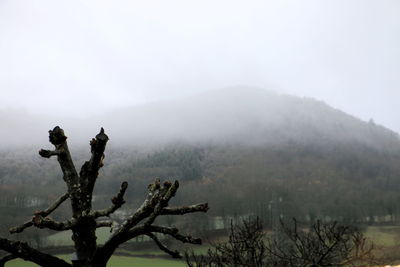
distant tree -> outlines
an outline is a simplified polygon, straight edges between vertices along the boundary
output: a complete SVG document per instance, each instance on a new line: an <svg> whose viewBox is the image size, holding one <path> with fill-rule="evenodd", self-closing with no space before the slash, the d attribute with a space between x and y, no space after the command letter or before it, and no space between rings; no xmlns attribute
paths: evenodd
<svg viewBox="0 0 400 267"><path fill-rule="evenodd" d="M117 210L125 203L124 196L128 186L127 182L122 183L119 191L111 200L111 207L100 210L93 210L92 205L93 190L98 176L98 171L103 165L104 153L108 138L103 129L90 141L91 153L91 158L82 165L79 175L77 171L71 157L63 130L58 126L49 131L49 141L55 146L55 150L40 150L39 153L42 157L49 158L56 155L63 174L63 179L68 187L67 192L58 198L51 206L46 209L35 212L33 218L21 225L10 229L10 233L19 233L32 226L59 231L72 230L72 239L74 243L75 251L72 261L72 265L63 260L30 247L27 243L0 238L0 248L10 254L0 259L0 266L11 259L18 258L33 262L41 266L50 267L105 267L118 246L138 236L145 235L154 240L160 249L176 258L182 257L178 251L170 249L162 243L156 235L160 233L185 243L202 244L200 239L182 235L177 228L153 224L157 217L164 215L181 215L196 212L205 212L209 209L207 203L188 206L174 207L168 207L170 201L175 195L179 186L178 181L161 183L158 179L149 185L147 197L141 206L122 223L118 224L108 217ZM72 218L62 222L54 220L48 216L59 207L67 199L71 201ZM96 230L100 227L112 227L113 231L110 238L101 247L96 243Z"/></svg>
<svg viewBox="0 0 400 267"><path fill-rule="evenodd" d="M265 237L262 224L259 218L253 220L249 219L242 222L242 225L234 225L232 222L228 241L223 243L215 244L213 249L209 249L206 255L197 255L192 252L186 252L185 256L187 264L190 267L251 267L260 267L265 266L264 264L266 256L266 249L264 239Z"/></svg>
<svg viewBox="0 0 400 267"><path fill-rule="evenodd" d="M274 266L324 267L327 266L342 266L363 267L372 266L377 263L373 253L374 246L371 242L367 241L362 232L353 227L340 225L335 222L331 223L323 223L318 220L309 227L304 229L299 228L295 218L292 225L286 225L281 222L280 234L269 239L266 245L268 257L268 261Z"/></svg>
<svg viewBox="0 0 400 267"><path fill-rule="evenodd" d="M344 226L340 226L336 223L321 223L319 220L308 228L300 229L295 219L292 225L286 225L281 222L281 226L279 231L271 236L266 236L259 218L252 220L244 220L241 225L232 225L229 238L227 242L217 244L204 255L198 255L192 252L186 252L185 256L188 267L307 267L323 267L334 266L338 267L343 266L362 267L372 266L377 263L373 254L373 245L367 241L361 232L352 227Z"/></svg>

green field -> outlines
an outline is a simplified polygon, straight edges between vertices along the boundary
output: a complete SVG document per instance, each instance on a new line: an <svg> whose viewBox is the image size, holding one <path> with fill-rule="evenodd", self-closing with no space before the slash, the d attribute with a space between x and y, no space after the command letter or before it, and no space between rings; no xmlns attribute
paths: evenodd
<svg viewBox="0 0 400 267"><path fill-rule="evenodd" d="M131 257L117 256L113 256L109 262L107 266L110 267L182 267L187 266L183 261L171 260L162 259L156 258L143 258ZM14 260L7 263L4 267L37 267L38 265L28 262L21 260ZM68 258L68 256L64 256L63 258Z"/></svg>
<svg viewBox="0 0 400 267"><path fill-rule="evenodd" d="M52 235L47 238L47 241L48 245L61 246L66 246L73 245L73 242L71 238L73 232L69 231L63 231ZM99 244L104 244L105 241L109 238L110 234L109 228L99 228L96 230L97 242Z"/></svg>
<svg viewBox="0 0 400 267"><path fill-rule="evenodd" d="M398 226L371 226L366 228L365 236L371 240L377 245L387 247L397 246L400 245L400 227Z"/></svg>
<svg viewBox="0 0 400 267"><path fill-rule="evenodd" d="M182 261L157 258L160 255L166 255L163 251L156 250L130 251L124 250L121 252L128 253L133 257L119 256L113 256L109 262L108 267L123 267L127 266L138 267L183 267L187 265ZM392 247L400 244L400 226L371 226L366 228L365 236L375 243L376 245L384 247ZM49 243L56 245L71 245L72 243L70 238L71 233L67 231L65 232L61 232L49 237ZM37 267L38 265L18 259L9 262L4 266L9 267ZM99 243L103 243L108 238L109 234L108 230L104 228L97 232L99 239ZM204 245L193 247L197 253L204 253L210 246ZM68 261L69 256L67 255L60 256ZM148 257L141 257L145 254L150 256ZM140 257L135 257L135 255L139 255ZM153 255L156 257L151 257Z"/></svg>

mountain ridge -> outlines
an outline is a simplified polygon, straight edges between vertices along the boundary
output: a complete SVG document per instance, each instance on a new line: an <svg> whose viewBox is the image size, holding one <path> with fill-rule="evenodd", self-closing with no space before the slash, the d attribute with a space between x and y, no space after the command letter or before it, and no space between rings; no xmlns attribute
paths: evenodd
<svg viewBox="0 0 400 267"><path fill-rule="evenodd" d="M230 88L207 92L186 99L173 102L165 102L132 108L106 116L106 121L111 122L107 128L116 129L129 120L133 125L141 125L135 129L128 126L124 129L131 132L138 131L137 135L139 139L145 136L152 140L163 139L168 141L181 139L187 141L219 143L243 143L252 145L277 143L292 140L308 143L328 141L350 142L354 141L365 143L376 148L383 147L389 149L400 146L398 133L373 123L368 123L337 109L331 107L324 102L313 99L280 94L260 89L238 88L233 89ZM165 136L152 133L153 130Z"/></svg>
<svg viewBox="0 0 400 267"><path fill-rule="evenodd" d="M372 122L368 123L344 112L334 108L319 100L282 94L258 88L246 87L235 87L209 91L183 99L153 103L125 108L84 119L78 118L56 118L49 116L43 116L33 115L26 112L15 112L0 111L0 122L8 130L0 132L0 138L9 144L41 142L47 137L45 132L56 125L63 127L73 143L77 145L83 145L85 140L91 137L100 127L104 127L115 144L120 145L126 144L155 146L176 141L203 143L225 143L253 145L261 145L292 141L308 144L328 142L360 142L376 148L393 149L400 149L400 142L399 135L393 131ZM26 130L22 125L27 125Z"/></svg>

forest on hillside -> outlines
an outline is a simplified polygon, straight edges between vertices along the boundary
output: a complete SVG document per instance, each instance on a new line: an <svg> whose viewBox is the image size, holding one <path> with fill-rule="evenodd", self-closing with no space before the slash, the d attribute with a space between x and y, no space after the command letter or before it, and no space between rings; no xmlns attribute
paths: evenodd
<svg viewBox="0 0 400 267"><path fill-rule="evenodd" d="M342 145L306 146L292 142L284 145L258 147L240 146L198 146L186 144L172 144L156 150L148 151L138 151L127 149L123 151L109 150L94 195L94 205L98 207L107 206L110 197L118 188L121 180L128 181L131 189L127 193L126 197L131 204L122 208L128 211L137 207L145 194L147 186L154 178L179 180L183 188L176 198L174 204L208 201L211 208L207 215L195 216L183 221L196 231L202 231L228 227L231 220L252 216L259 216L271 228L280 218L289 219L296 217L302 224L318 220L337 221L349 224L365 225L378 224L393 224L400 219L400 197L397 192L400 188L400 183L398 179L400 154L392 151L380 151L362 144ZM2 214L2 233L6 232L8 228L30 216L32 209L40 209L51 203L64 188L58 167L55 161L47 162L23 150L9 150L0 152L0 207ZM78 154L76 162L82 162L84 153ZM62 218L63 211L53 215ZM190 220L195 220L199 223L192 224Z"/></svg>

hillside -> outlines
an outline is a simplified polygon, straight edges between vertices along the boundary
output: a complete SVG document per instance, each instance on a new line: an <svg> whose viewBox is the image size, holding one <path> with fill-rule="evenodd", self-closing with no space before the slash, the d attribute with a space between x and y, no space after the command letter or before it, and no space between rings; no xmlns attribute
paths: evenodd
<svg viewBox="0 0 400 267"><path fill-rule="evenodd" d="M68 135L75 161L82 164L88 154L87 142L98 130L99 125L104 126L111 139L107 150L105 163L96 191L96 205L104 207L118 188L121 181L126 180L131 184L127 194L132 205L125 207L130 210L140 203L147 185L155 177L180 180L183 188L177 199L182 203L208 200L212 208L208 216L221 216L227 220L233 216L258 214L271 226L279 215L288 218L294 216L304 221L319 218L328 218L360 223L372 223L393 222L400 218L399 202L400 144L398 134L372 122L365 122L313 99L282 95L260 89L242 88L230 88L206 93L189 98L128 108L86 119L81 119L74 124L71 119L64 120L65 124L60 124ZM1 133L2 140L11 139L8 148L0 150L0 182L2 195L0 205L4 214L11 205L26 205L32 202L31 196L43 200L37 205L43 205L53 197L48 195L49 190L55 192L63 187L61 174L55 161L45 161L35 154L40 147L48 147L46 130L54 125L43 126L55 119L24 116L14 116L10 124L10 117L3 114L0 120L10 129ZM29 147L13 147L17 139L31 141ZM31 184L43 184L43 190L32 190ZM214 223L204 221L201 227L210 227ZM30 129L20 127L20 122L26 122Z"/></svg>

